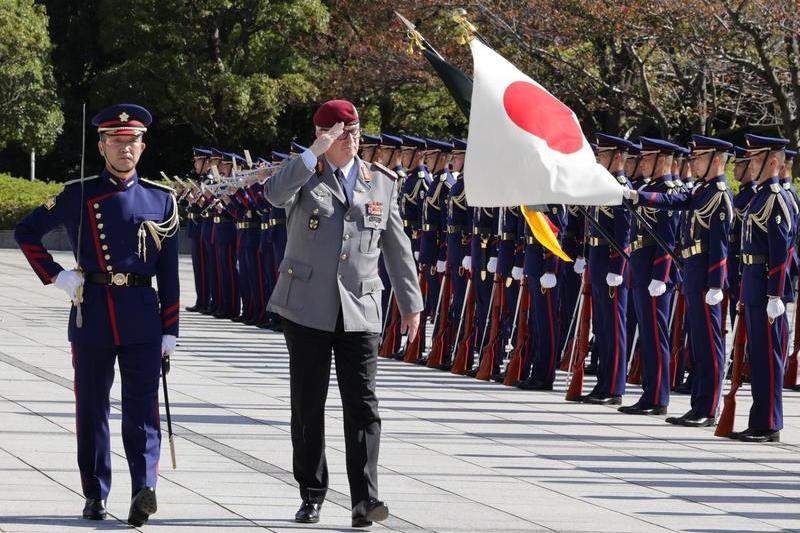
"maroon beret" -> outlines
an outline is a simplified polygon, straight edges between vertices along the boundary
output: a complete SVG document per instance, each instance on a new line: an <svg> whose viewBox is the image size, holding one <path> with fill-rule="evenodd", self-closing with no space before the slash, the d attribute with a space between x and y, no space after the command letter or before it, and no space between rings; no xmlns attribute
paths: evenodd
<svg viewBox="0 0 800 533"><path fill-rule="evenodd" d="M322 128L331 128L338 122L343 122L346 126L359 121L358 114L353 103L347 100L339 99L330 100L321 105L315 113L313 117L313 122L315 126Z"/></svg>

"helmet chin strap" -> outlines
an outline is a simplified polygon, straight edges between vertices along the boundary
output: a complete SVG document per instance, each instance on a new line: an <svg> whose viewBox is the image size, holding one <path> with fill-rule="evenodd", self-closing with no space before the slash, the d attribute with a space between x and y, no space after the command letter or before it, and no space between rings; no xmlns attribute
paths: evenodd
<svg viewBox="0 0 800 533"><path fill-rule="evenodd" d="M712 155L709 161L705 172L703 176L703 180L708 179L711 168L712 162L713 164L714 157L716 154L716 152L711 152Z"/></svg>

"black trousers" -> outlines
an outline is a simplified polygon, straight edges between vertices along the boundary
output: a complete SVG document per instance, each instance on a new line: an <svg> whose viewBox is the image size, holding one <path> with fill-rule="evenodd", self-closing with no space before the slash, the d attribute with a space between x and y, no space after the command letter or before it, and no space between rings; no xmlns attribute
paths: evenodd
<svg viewBox="0 0 800 533"><path fill-rule="evenodd" d="M375 389L375 379L377 368L377 352L380 340L379 333L345 332L340 311L335 332L329 332L303 326L284 319L284 334L290 358L291 424L294 476L299 485L301 498L305 501L321 503L325 498L329 479L325 453L324 412L330 376L331 354L334 355L336 373L343 406L347 470L354 516L362 514L363 504L370 498L377 498L377 467L381 426Z"/></svg>

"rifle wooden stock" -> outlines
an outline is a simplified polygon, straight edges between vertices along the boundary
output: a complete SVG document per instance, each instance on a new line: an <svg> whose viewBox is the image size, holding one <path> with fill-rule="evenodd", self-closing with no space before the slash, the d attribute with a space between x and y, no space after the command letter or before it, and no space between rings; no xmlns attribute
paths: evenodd
<svg viewBox="0 0 800 533"><path fill-rule="evenodd" d="M677 385L677 379L678 359L681 355L683 346L685 321L685 300L682 293L678 293L676 301L676 307L672 331L673 331L670 360L670 387L673 388Z"/></svg>
<svg viewBox="0 0 800 533"><path fill-rule="evenodd" d="M428 358L426 366L430 368L434 368L439 366L443 363L445 351L448 349L447 344L449 324L449 311L452 289L452 282L450 273L445 273L444 282L441 288L439 306L437 313L438 318L437 331L432 341L432 346Z"/></svg>
<svg viewBox="0 0 800 533"><path fill-rule="evenodd" d="M502 278L499 274L494 273L494 290L495 296L492 302L490 313L490 323L488 341L485 345L481 353L479 370L476 375L476 379L488 381L491 377L495 362L495 358L499 349L503 349L500 342L500 323L502 316L502 311L504 304L504 290Z"/></svg>
<svg viewBox="0 0 800 533"><path fill-rule="evenodd" d="M581 309L575 344L573 348L576 352L576 356L573 361L572 368L572 374L565 398L566 401L579 401L582 395L584 376L584 370L585 360L588 354L589 348L589 341L591 322L592 306L591 287L589 281L588 275L584 274L584 278L582 291L583 297L583 303Z"/></svg>
<svg viewBox="0 0 800 533"><path fill-rule="evenodd" d="M737 314L734 335L734 351L731 374L731 388L724 398L723 408L715 432L715 436L727 437L733 433L736 407L736 394L743 381L745 348L747 340L747 336L744 317L743 318L744 308L740 305Z"/></svg>
<svg viewBox="0 0 800 533"><path fill-rule="evenodd" d="M634 351L633 355L631 359L631 364L626 381L629 384L641 384L641 349L634 346Z"/></svg>
<svg viewBox="0 0 800 533"><path fill-rule="evenodd" d="M527 282L527 277L524 275L520 281L519 307L516 330L517 334L515 343L506 370L503 384L510 386L514 386L521 380L523 367L523 361L527 351L528 339L528 319L530 307L530 300Z"/></svg>
<svg viewBox="0 0 800 533"><path fill-rule="evenodd" d="M798 353L800 353L800 313L797 312L797 306L800 302L796 301L794 309L794 329L793 348L791 353L786 362L786 368L784 376L784 389L793 389L797 383L798 363ZM798 288L800 289L800 282ZM797 292L794 294L800 294Z"/></svg>
<svg viewBox="0 0 800 533"><path fill-rule="evenodd" d="M411 363L415 363L421 359L422 355L422 346L425 335L425 325L427 318L424 309L420 318L420 326L416 336L412 342L407 342L405 353L403 359L404 362ZM424 273L419 273L419 283L422 294L428 297L427 285L427 281Z"/></svg>
<svg viewBox="0 0 800 533"><path fill-rule="evenodd" d="M464 307L461 319L463 323L463 334L459 342L458 335L454 341L456 348L451 374L465 375L468 369L469 356L473 348L472 346L474 334L475 292L475 288L470 279L468 285L465 297Z"/></svg>
<svg viewBox="0 0 800 533"><path fill-rule="evenodd" d="M379 351L379 356L391 358L398 349L398 338L397 334L400 327L400 316L399 309L397 305L396 299L393 295L390 302L390 312L391 318L387 326L384 331L383 339Z"/></svg>
<svg viewBox="0 0 800 533"><path fill-rule="evenodd" d="M581 290L578 294L578 298L575 306L573 312L567 333L567 338L559 365L558 369L562 371L569 371L571 363L571 357L573 352L573 348L577 331L576 323L583 295Z"/></svg>

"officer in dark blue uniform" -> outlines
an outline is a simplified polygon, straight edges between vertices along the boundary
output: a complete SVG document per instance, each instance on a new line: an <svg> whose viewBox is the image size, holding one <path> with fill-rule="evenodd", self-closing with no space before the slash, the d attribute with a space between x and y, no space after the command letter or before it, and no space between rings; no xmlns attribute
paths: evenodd
<svg viewBox="0 0 800 533"><path fill-rule="evenodd" d="M688 210L690 219L681 236L681 255L684 261L683 279L690 337L695 355L691 410L679 417L668 417L667 422L692 428L715 425L724 374L724 339L722 333L721 303L723 299L723 292L727 287L727 257L728 233L733 214L732 202L725 179L724 169L731 143L715 138L693 135L690 143L691 161L695 175L702 179L690 193L665 193L626 191L626 195L637 200L644 207Z"/></svg>
<svg viewBox="0 0 800 533"><path fill-rule="evenodd" d="M795 282L799 271L799 263L797 243L798 233L797 229L800 222L800 202L797 191L792 182L791 171L793 160L798 152L786 149L785 154L785 162L781 169L779 176L779 183L786 192L790 201L789 206L793 216L790 238L789 259L789 266L787 270L789 279L785 287L783 299L785 304L796 302ZM789 332L788 313L784 313L780 318L782 345L782 351L785 358L788 353ZM795 383L787 384L787 388L793 387Z"/></svg>
<svg viewBox="0 0 800 533"><path fill-rule="evenodd" d="M626 259L612 248L606 239L591 225L588 234L589 253L587 258L592 291L592 315L595 334L594 350L598 353L597 383L590 393L581 397L584 403L619 405L625 390L627 339L626 320L627 316L629 267ZM623 138L597 133L597 161L606 167L620 184L628 184L624 169L625 156L633 143ZM592 215L623 249L629 251L631 216L627 211L603 207L592 209Z"/></svg>
<svg viewBox="0 0 800 533"><path fill-rule="evenodd" d="M676 268L668 251L661 247L645 229L641 222L635 221L633 229L631 247L631 288L640 336L640 353L642 372L642 395L634 405L620 407L619 411L626 414L655 415L665 414L669 402L670 380L670 361L669 320L676 276ZM641 153L640 167L644 176L650 179L638 191L671 194L677 188L672 180L672 157L678 147L664 140L640 137ZM670 250L674 248L678 229L678 216L670 211L647 208L638 208L641 214Z"/></svg>
<svg viewBox="0 0 800 533"><path fill-rule="evenodd" d="M472 222L469 260L465 259L469 264L470 271L475 293L474 304L475 308L473 325L474 339L474 350L469 353L467 365L467 375L474 377L477 373L478 367L470 368L474 362L474 351L481 353L487 340L489 327L489 316L492 300L501 296L491 294L494 289L493 278L497 262L497 241L499 208L472 207Z"/></svg>
<svg viewBox="0 0 800 533"><path fill-rule="evenodd" d="M214 315L220 310L220 297L218 289L217 256L214 244L214 219L216 212L217 199L208 188L202 186L202 198L197 200L197 205L201 207L200 236L206 269L206 289L209 296L209 302L206 308L200 310L203 314ZM216 148L211 148L212 154L209 161L209 167L212 175L208 182L212 181L214 172L219 175L219 166L221 165L224 153Z"/></svg>
<svg viewBox="0 0 800 533"><path fill-rule="evenodd" d="M141 107L125 103L102 110L91 120L101 136L97 146L106 163L101 175L67 183L60 194L34 210L16 228L15 237L31 266L44 284L52 283L66 292L73 303L68 323L73 356L78 460L85 503L83 517L103 520L106 516L105 502L111 487L111 451L109 429L109 391L113 383L115 359L119 362L122 384L122 436L131 477L133 494L128 523L140 527L157 508L155 493L161 440L158 401L159 375L162 357L174 352L178 330L179 301L178 268L178 216L176 200L170 189L138 178L135 167L145 147L141 137L152 120L149 112ZM64 224L79 265L77 270L64 270L42 245L42 236ZM158 292L152 288L152 278L157 277Z"/></svg>
<svg viewBox="0 0 800 533"><path fill-rule="evenodd" d="M748 157L752 159L749 170L759 186L744 217L742 241L742 300L746 322L749 351L752 403L747 430L731 436L746 442L778 442L783 424L782 390L784 370L780 331L781 319L786 310L782 299L788 279L789 255L793 229L791 197L779 182L778 174L784 161L784 148L790 141L747 134Z"/></svg>

